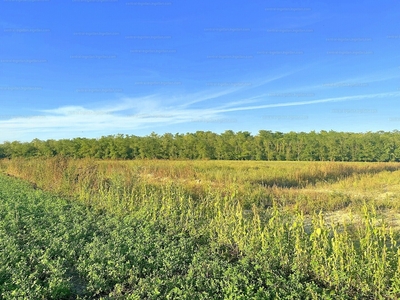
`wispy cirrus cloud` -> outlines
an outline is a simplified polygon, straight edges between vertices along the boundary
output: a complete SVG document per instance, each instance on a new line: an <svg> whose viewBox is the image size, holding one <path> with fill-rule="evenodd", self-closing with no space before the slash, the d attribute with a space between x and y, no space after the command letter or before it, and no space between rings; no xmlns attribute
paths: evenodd
<svg viewBox="0 0 400 300"><path fill-rule="evenodd" d="M231 101L220 102L215 100L228 94L234 94L231 89L224 91L226 92L202 94L201 101L212 100L216 103L205 107L192 107L199 101L190 101L192 94L182 97L190 100L184 105L171 105L171 102L158 95L136 98L124 98L114 103L92 108L81 106L65 106L39 111L37 115L28 117L17 117L0 121L1 140L27 140L29 136L34 135L38 138L56 136L60 138L67 136L78 137L82 132L103 133L113 133L128 132L137 129L183 123L190 123L194 120L215 119L227 117L229 113L252 110L257 110L281 107L286 107L310 105L315 105L332 102L356 101L366 99L373 99L399 97L400 92L391 92L334 97L329 97L312 100L293 101L262 104L267 96L264 94L244 99L236 99Z"/></svg>
<svg viewBox="0 0 400 300"><path fill-rule="evenodd" d="M400 97L400 92L386 92L388 93L367 94L363 95L359 95L338 97L326 98L314 100L304 101L297 101L289 102L275 103L259 105L247 106L243 106L228 108L215 109L214 111L217 113L237 111L251 110L281 107L298 106L324 103L333 102L338 102L359 100L366 99L383 98Z"/></svg>
<svg viewBox="0 0 400 300"><path fill-rule="evenodd" d="M273 75L269 77L262 79L254 80L243 82L209 82L209 85L219 86L227 86L232 85L232 87L223 89L224 90L205 91L185 96L185 98L191 99L181 105L182 108L191 106L191 105L207 101L213 100L247 90L253 90L259 87L266 86L268 84L292 75L300 71L301 70L293 70L291 71L283 72L277 75Z"/></svg>
<svg viewBox="0 0 400 300"><path fill-rule="evenodd" d="M265 87L269 84L294 74L300 70L286 70L270 76L247 81L249 85L242 82L212 82L203 91L178 95L165 95L153 94L142 97L125 97L115 101L93 105L69 105L36 111L30 116L13 117L5 120L0 120L0 141L11 140L30 140L33 136L42 139L53 137L59 138L80 136L84 133L90 133L99 135L123 132L131 132L137 129L153 127L161 127L173 124L198 122L202 120L217 120L224 117L224 113L233 108L237 111L242 106L244 111L249 104L254 104L260 101L257 97L242 99L239 93L251 91L253 94L258 87Z"/></svg>

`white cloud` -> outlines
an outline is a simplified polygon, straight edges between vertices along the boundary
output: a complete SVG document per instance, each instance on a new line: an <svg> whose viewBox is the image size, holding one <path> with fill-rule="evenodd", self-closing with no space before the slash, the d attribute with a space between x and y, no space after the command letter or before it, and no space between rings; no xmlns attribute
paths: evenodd
<svg viewBox="0 0 400 300"><path fill-rule="evenodd" d="M37 116L25 117L18 117L0 121L1 142L7 140L29 140L36 138L44 139L50 137L62 138L66 136L75 137L80 136L83 131L87 133L110 132L118 133L151 127L193 122L194 120L226 118L228 113L233 112L265 109L279 107L285 107L311 105L331 102L350 101L400 96L400 92L383 93L324 98L313 100L308 100L262 104L256 105L265 100L266 94L259 95L245 99L236 98L231 101L218 101L218 98L233 94L241 89L235 87L218 92L213 92L183 96L171 101L158 95L154 95L138 98L123 98L117 103L105 105L95 108L89 108L82 106L66 106L40 111ZM215 104L209 104L194 108L192 105L209 99ZM270 79L272 81L287 75L283 75ZM171 105L174 101L177 105ZM183 102L187 104L178 105ZM270 82L266 80L264 84Z"/></svg>
<svg viewBox="0 0 400 300"><path fill-rule="evenodd" d="M350 101L365 99L368 99L400 96L400 92L392 92L390 93L385 93L371 94L350 96L326 98L316 100L302 101L289 102L279 103L275 103L262 105L248 106L243 106L231 108L226 108L216 109L215 112L217 113L249 110L264 109L268 108L281 107L295 106L308 105L323 103L331 102Z"/></svg>

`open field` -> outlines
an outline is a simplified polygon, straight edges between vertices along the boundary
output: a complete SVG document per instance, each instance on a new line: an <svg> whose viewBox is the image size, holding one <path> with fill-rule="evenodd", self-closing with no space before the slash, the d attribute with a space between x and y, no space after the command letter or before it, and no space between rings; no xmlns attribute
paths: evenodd
<svg viewBox="0 0 400 300"><path fill-rule="evenodd" d="M233 161L163 161L149 160L115 161L75 160L57 157L50 159L17 159L0 161L1 172L10 175L0 177L2 207L1 242L4 248L0 273L0 291L5 299L37 293L35 299L73 299L77 298L132 299L268 299L273 298L296 299L397 299L400 295L400 252L398 247L400 226L400 163L269 162ZM10 176L25 179L24 183Z"/></svg>
<svg viewBox="0 0 400 300"><path fill-rule="evenodd" d="M29 181L43 189L71 196L89 197L91 202L95 201L91 194L104 194L117 193L117 198L123 198L123 193L129 194L133 188L142 185L159 188L171 185L180 189L194 199L204 198L211 193L225 196L235 192L235 198L247 211L254 205L261 209L271 207L273 203L286 210L299 211L309 214L316 212L334 212L340 210L352 210L359 211L364 202L372 204L381 212L400 213L400 163L352 163L330 162L266 162L244 161L184 161L150 160L116 161L76 160L60 158L51 159L17 159L0 161L0 167L6 173ZM106 205L104 199L100 199L99 205ZM115 204L113 199L109 208L112 210ZM129 209L130 203L124 203Z"/></svg>

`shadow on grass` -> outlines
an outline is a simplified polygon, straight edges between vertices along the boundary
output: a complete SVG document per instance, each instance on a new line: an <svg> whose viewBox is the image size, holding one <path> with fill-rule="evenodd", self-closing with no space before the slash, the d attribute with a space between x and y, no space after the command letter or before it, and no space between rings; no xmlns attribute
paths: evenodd
<svg viewBox="0 0 400 300"><path fill-rule="evenodd" d="M252 180L251 183L255 185L260 185L265 187L290 188L304 188L309 185L315 185L320 182L323 182L331 184L355 175L360 175L375 174L386 171L392 172L400 170L400 166L388 165L384 163L381 163L374 166L369 165L365 167L355 166L342 164L332 165L325 168L318 169L312 172L308 171L298 172L294 172L290 175L280 176L273 176L275 177Z"/></svg>

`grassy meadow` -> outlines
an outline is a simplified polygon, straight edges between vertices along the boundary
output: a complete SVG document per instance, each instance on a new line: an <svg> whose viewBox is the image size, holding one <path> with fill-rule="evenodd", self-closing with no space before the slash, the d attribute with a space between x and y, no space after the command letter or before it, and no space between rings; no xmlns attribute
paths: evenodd
<svg viewBox="0 0 400 300"><path fill-rule="evenodd" d="M0 296L7 300L17 296L23 299L52 299L309 299L396 299L400 297L400 163L221 161L182 161L160 160L100 161L89 159L78 160L57 157L46 159L16 159L0 161L0 191L2 210L0 241L4 249L0 258Z"/></svg>

